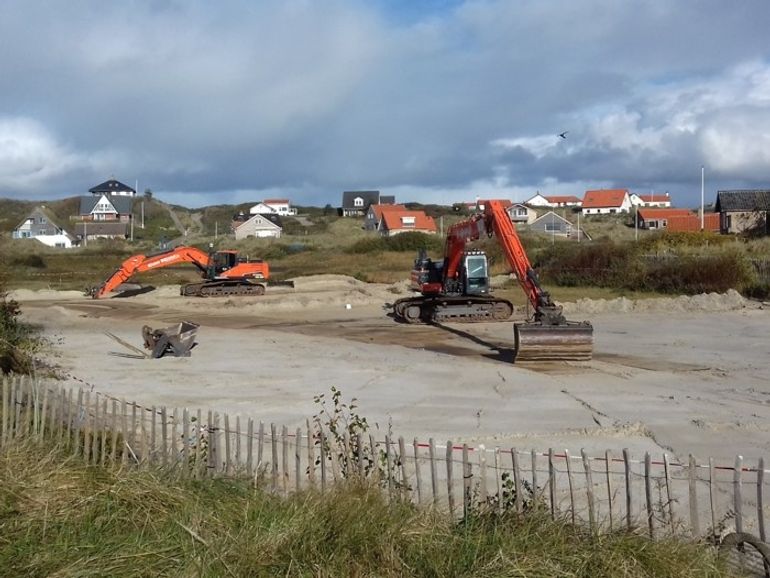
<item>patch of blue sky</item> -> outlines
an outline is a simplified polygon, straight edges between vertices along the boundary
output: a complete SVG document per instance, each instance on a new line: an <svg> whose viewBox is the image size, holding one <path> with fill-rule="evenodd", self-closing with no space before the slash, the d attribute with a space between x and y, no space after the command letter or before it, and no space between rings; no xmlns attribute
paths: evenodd
<svg viewBox="0 0 770 578"><path fill-rule="evenodd" d="M369 0L369 5L375 5L383 16L390 21L397 24L410 25L426 20L448 16L467 0Z"/></svg>

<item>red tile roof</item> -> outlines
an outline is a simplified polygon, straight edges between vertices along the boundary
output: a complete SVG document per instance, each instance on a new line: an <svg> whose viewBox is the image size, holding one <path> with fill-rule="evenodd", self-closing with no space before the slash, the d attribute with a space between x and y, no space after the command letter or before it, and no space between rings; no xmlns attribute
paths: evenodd
<svg viewBox="0 0 770 578"><path fill-rule="evenodd" d="M643 220L665 219L669 219L673 217L686 217L695 214L688 209L674 208L646 208L640 207L638 209L638 213Z"/></svg>
<svg viewBox="0 0 770 578"><path fill-rule="evenodd" d="M543 197L551 203L580 203L581 199L575 196L568 195L566 196L545 196Z"/></svg>
<svg viewBox="0 0 770 578"><path fill-rule="evenodd" d="M379 221L383 217L384 212L393 210L400 211L405 211L406 207L402 205L398 204L391 205L387 204L377 204L369 206L374 211L375 220Z"/></svg>
<svg viewBox="0 0 770 578"><path fill-rule="evenodd" d="M620 207L623 203L624 199L628 192L627 189L605 189L601 190L592 190L586 191L581 208L595 208Z"/></svg>
<svg viewBox="0 0 770 578"><path fill-rule="evenodd" d="M687 216L675 216L667 220L667 230L674 232L683 232L700 231L701 227L701 220L699 215L692 213ZM720 232L720 213L706 213L704 216L704 230L715 232Z"/></svg>
<svg viewBox="0 0 770 578"><path fill-rule="evenodd" d="M418 230L435 232L437 230L435 222L433 218L428 216L422 211L396 210L387 210L382 213L383 224L387 230ZM404 227L402 223L402 217L415 217L415 222L414 227Z"/></svg>

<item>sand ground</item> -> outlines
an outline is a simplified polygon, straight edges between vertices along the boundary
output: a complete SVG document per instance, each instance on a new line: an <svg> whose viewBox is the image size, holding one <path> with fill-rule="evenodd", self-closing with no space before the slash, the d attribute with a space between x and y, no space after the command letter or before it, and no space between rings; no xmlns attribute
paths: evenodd
<svg viewBox="0 0 770 578"><path fill-rule="evenodd" d="M177 288L167 287L128 297L94 301L75 292L15 291L27 319L42 325L54 345L48 359L57 364L69 384L88 387L146 405L212 409L294 428L318 411L313 397L334 387L359 400L360 411L382 434L390 427L396 435L542 450L551 447L593 453L630 448L634 454L666 451L680 459L693 452L699 459L710 456L729 463L737 453L753 459L770 450L770 308L743 299L735 293L634 303L624 300L565 304L570 319L591 321L595 329L595 354L591 362L572 363L512 364L512 322L418 326L397 324L382 306L404 294L405 283L392 286L364 284L348 277L327 275L296 279L296 289L274 288L262 297L222 299L192 299L179 296ZM139 359L104 333L109 332L141 348L141 326L162 327L183 320L199 323L198 343L189 358Z"/></svg>

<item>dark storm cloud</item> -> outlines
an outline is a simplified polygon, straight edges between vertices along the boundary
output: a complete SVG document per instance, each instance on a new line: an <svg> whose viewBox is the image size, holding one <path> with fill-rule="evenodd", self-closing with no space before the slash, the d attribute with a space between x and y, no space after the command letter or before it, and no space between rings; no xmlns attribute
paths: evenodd
<svg viewBox="0 0 770 578"><path fill-rule="evenodd" d="M414 198L399 200L449 201L483 192L520 196L537 189L580 194L583 187L611 185L678 190L690 196L703 164L718 182L766 184L770 131L770 68L764 35L770 4L757 0L731 5L712 0L694 3L646 2L433 2L424 13L391 3L282 1L254 3L237 0L218 2L139 1L119 4L84 1L9 2L0 11L0 195L36 198L76 194L111 175L183 198L214 203L245 195L282 194L304 204L338 203L340 190L357 187L389 189ZM566 141L555 135L569 129Z"/></svg>

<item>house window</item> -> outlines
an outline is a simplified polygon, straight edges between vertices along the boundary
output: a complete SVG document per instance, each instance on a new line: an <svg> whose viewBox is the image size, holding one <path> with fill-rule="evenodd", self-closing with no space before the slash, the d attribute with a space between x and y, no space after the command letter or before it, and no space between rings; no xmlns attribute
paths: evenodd
<svg viewBox="0 0 770 578"><path fill-rule="evenodd" d="M355 198L353 203L355 207L363 207L364 203L364 202L363 198L359 197L358 197L356 198Z"/></svg>
<svg viewBox="0 0 770 578"><path fill-rule="evenodd" d="M545 230L548 232L559 232L560 230L560 223L545 223Z"/></svg>
<svg viewBox="0 0 770 578"><path fill-rule="evenodd" d="M616 213L616 209L612 208L614 209L610 209L609 212L610 214L614 214Z"/></svg>
<svg viewBox="0 0 770 578"><path fill-rule="evenodd" d="M401 218L402 226L405 228L414 228L415 226L415 217L411 216L405 216Z"/></svg>
<svg viewBox="0 0 770 578"><path fill-rule="evenodd" d="M39 220L39 224L46 224L46 218L44 217L40 217Z"/></svg>

